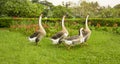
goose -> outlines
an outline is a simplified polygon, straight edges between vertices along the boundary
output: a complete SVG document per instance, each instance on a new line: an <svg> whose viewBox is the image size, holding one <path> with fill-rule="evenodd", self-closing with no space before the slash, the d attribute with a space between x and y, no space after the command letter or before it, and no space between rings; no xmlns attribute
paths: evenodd
<svg viewBox="0 0 120 64"><path fill-rule="evenodd" d="M87 41L90 37L91 35L91 31L88 26L88 19L89 15L87 15L85 23L85 28L83 30L83 36L85 40L86 43Z"/></svg>
<svg viewBox="0 0 120 64"><path fill-rule="evenodd" d="M51 37L51 40L53 44L60 44L61 43L63 38L67 37L69 33L68 32L64 24L64 20L66 16L64 15L62 19L62 30L55 34Z"/></svg>
<svg viewBox="0 0 120 64"><path fill-rule="evenodd" d="M41 23L42 17L42 13L39 17L39 30L38 30L32 34L29 38L30 43L31 42L35 42L37 46L38 44L38 43L46 34L46 32Z"/></svg>
<svg viewBox="0 0 120 64"><path fill-rule="evenodd" d="M83 28L80 28L79 31L79 35L68 37L64 39L63 39L65 46L69 46L68 49L70 49L70 47L76 45L76 44L80 44L84 42L84 38L82 32Z"/></svg>

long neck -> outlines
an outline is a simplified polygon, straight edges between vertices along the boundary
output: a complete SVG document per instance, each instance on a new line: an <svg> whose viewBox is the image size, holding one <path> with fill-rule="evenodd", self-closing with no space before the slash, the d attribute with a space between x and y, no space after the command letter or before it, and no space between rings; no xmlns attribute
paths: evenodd
<svg viewBox="0 0 120 64"><path fill-rule="evenodd" d="M80 29L80 31L79 36L83 37L82 29Z"/></svg>
<svg viewBox="0 0 120 64"><path fill-rule="evenodd" d="M42 17L40 15L39 20L39 25L40 29L43 28L41 23Z"/></svg>
<svg viewBox="0 0 120 64"><path fill-rule="evenodd" d="M42 16L40 16L39 19L39 26L40 30L41 30L45 32L44 28L43 27L41 22L42 20Z"/></svg>
<svg viewBox="0 0 120 64"><path fill-rule="evenodd" d="M62 22L62 29L66 31L67 31L66 27L64 25L64 21L65 17L63 17Z"/></svg>
<svg viewBox="0 0 120 64"><path fill-rule="evenodd" d="M65 18L63 16L62 23L62 28L64 29L65 28L64 24L64 20Z"/></svg>
<svg viewBox="0 0 120 64"><path fill-rule="evenodd" d="M86 20L85 24L85 28L88 29L89 29L88 24L88 19L89 15L88 14Z"/></svg>

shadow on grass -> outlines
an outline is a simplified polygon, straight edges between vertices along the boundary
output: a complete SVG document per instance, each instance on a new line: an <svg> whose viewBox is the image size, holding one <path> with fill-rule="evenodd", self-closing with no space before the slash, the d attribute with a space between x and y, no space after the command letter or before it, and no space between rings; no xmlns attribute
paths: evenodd
<svg viewBox="0 0 120 64"><path fill-rule="evenodd" d="M57 49L64 50L69 50L67 51L72 50L77 50L82 48L89 47L89 45L84 45L86 44L80 45L81 44L73 46L70 47L72 48L68 49L68 47L67 47L63 44L55 45L51 44L50 43L48 47L50 47L52 49Z"/></svg>

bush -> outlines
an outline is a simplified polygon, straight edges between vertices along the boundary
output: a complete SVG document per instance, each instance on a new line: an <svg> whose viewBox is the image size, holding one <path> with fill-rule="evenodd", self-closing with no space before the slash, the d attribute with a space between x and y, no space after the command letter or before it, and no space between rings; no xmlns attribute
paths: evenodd
<svg viewBox="0 0 120 64"><path fill-rule="evenodd" d="M14 31L18 31L26 35L30 35L31 34L37 30L39 29L38 24L38 18L19 18L13 17L15 18L1 18L0 21L0 27L10 27L10 30ZM89 19L89 25L91 30L100 30L109 32L112 31L111 27L116 28L114 27L118 28L116 27L120 26L120 19ZM47 36L51 36L57 32L61 30L61 18L49 18L47 19L43 18L42 21L42 23L45 29L48 33L47 32ZM84 27L85 19L79 19L81 18L73 19L67 19L66 17L65 21L65 25L67 29L68 29L71 34L69 35L74 35L74 32L72 31L77 30L77 32L79 28ZM112 29L116 32L114 33L120 33L119 30L120 29ZM109 25L106 25L107 24Z"/></svg>
<svg viewBox="0 0 120 64"><path fill-rule="evenodd" d="M24 1L20 0L3 0L1 1L0 2L1 3L0 10L1 8L0 12L0 16L4 16L13 17L38 17L41 12L43 11L44 7L43 5L30 2L29 0L22 0Z"/></svg>
<svg viewBox="0 0 120 64"><path fill-rule="evenodd" d="M20 24L27 24L27 25L31 24L35 24L36 23L37 25L38 21L38 18L20 18L15 17L11 18L0 18L0 27L10 27L10 25L11 25L15 24L13 25ZM120 19L116 18L115 19L109 18L91 18L87 21L90 21L88 23L89 25L98 27L102 26L113 27L114 26L115 27L120 26ZM67 19L66 17L65 22L68 23L67 26L71 26L69 25L74 24L79 27L79 24L84 24L85 22L85 18L83 19L79 18L73 19ZM41 19L47 23L50 22L50 23L53 22L61 22L61 18L47 18L49 19L43 18L45 19Z"/></svg>
<svg viewBox="0 0 120 64"><path fill-rule="evenodd" d="M113 26L113 24L117 23L118 26L120 26L120 19L118 18L93 18L88 20L91 21L92 25L97 25L98 22L101 26Z"/></svg>
<svg viewBox="0 0 120 64"><path fill-rule="evenodd" d="M10 27L10 26L12 23L13 19L9 18L0 18L0 27Z"/></svg>
<svg viewBox="0 0 120 64"><path fill-rule="evenodd" d="M120 35L120 27L114 27L112 31L115 33Z"/></svg>

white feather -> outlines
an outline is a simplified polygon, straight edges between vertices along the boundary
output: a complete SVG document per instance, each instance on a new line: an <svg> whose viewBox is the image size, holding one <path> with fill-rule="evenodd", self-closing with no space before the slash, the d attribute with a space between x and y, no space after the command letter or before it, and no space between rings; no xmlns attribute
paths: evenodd
<svg viewBox="0 0 120 64"><path fill-rule="evenodd" d="M35 42L35 41L37 37L31 38L29 36L29 41L31 42Z"/></svg>
<svg viewBox="0 0 120 64"><path fill-rule="evenodd" d="M83 43L84 42L84 38L81 38L80 41L80 43Z"/></svg>
<svg viewBox="0 0 120 64"><path fill-rule="evenodd" d="M53 44L58 44L61 37L57 39L51 39ZM64 33L64 36L67 37L69 35L66 33Z"/></svg>
<svg viewBox="0 0 120 64"><path fill-rule="evenodd" d="M68 34L69 33L64 33L64 37L65 35L67 38Z"/></svg>
<svg viewBox="0 0 120 64"><path fill-rule="evenodd" d="M72 41L64 40L65 44L70 45L72 44Z"/></svg>
<svg viewBox="0 0 120 64"><path fill-rule="evenodd" d="M56 39L51 39L53 44L58 44L60 38Z"/></svg>

